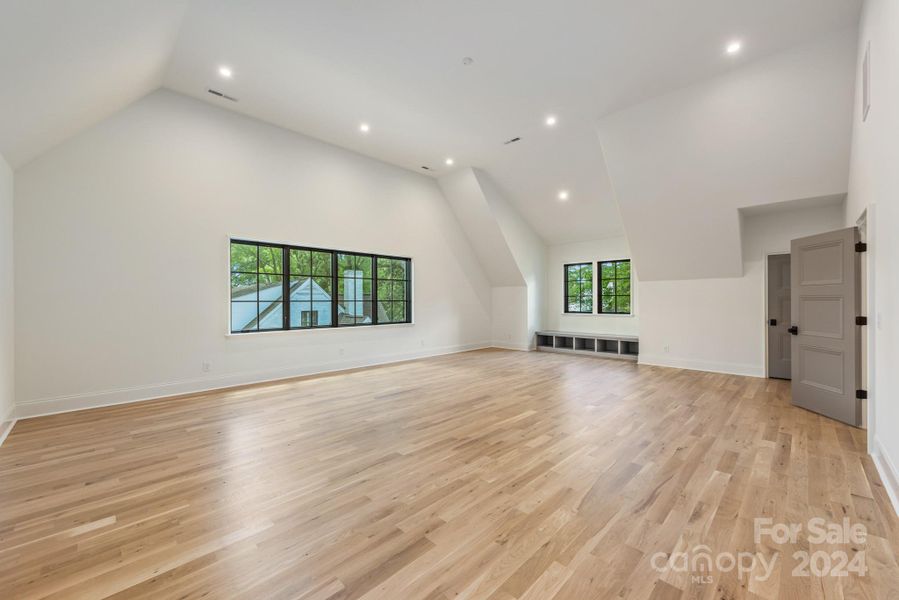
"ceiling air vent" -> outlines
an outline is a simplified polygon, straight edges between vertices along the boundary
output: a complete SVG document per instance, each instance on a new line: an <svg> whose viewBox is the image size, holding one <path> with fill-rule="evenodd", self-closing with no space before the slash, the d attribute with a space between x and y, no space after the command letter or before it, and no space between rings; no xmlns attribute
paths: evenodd
<svg viewBox="0 0 899 600"><path fill-rule="evenodd" d="M504 145L507 145L520 141L521 138L519 137L514 137L504 142Z"/></svg>
<svg viewBox="0 0 899 600"><path fill-rule="evenodd" d="M209 93L221 98L234 102L238 102L237 98L227 95L219 91L212 89L207 89Z"/></svg>
<svg viewBox="0 0 899 600"><path fill-rule="evenodd" d="M426 166L421 166L421 169L426 170L431 170L430 167Z"/></svg>

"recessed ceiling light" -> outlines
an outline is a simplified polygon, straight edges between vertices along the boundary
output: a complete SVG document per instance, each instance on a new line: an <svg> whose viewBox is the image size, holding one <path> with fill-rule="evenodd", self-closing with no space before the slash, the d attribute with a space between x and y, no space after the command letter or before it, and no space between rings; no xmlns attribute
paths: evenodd
<svg viewBox="0 0 899 600"><path fill-rule="evenodd" d="M545 122L546 125L551 127L556 125L557 121L557 117L554 115L550 115L546 117Z"/></svg>
<svg viewBox="0 0 899 600"><path fill-rule="evenodd" d="M218 70L220 76L226 79L231 79L233 75L232 69L227 66L220 66Z"/></svg>
<svg viewBox="0 0 899 600"><path fill-rule="evenodd" d="M359 126L359 128L360 132L364 133L368 133L370 131L370 127L368 123L362 123Z"/></svg>
<svg viewBox="0 0 899 600"><path fill-rule="evenodd" d="M560 201L567 201L569 198L569 192L566 190L562 190L558 192L558 196L557 196Z"/></svg>
<svg viewBox="0 0 899 600"><path fill-rule="evenodd" d="M452 166L454 163L454 159L452 158L446 158L445 163L448 166Z"/></svg>
<svg viewBox="0 0 899 600"><path fill-rule="evenodd" d="M732 41L727 45L726 50L727 54L732 55L738 53L741 49L742 45L740 41Z"/></svg>

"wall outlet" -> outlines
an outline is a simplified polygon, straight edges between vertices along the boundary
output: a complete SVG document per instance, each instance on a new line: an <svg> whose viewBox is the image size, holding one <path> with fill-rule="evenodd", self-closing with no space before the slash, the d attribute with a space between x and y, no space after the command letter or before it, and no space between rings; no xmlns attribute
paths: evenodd
<svg viewBox="0 0 899 600"><path fill-rule="evenodd" d="M209 361L205 361L201 363L201 368L203 372L210 372L212 368L212 363Z"/></svg>
<svg viewBox="0 0 899 600"><path fill-rule="evenodd" d="M426 340L422 339L420 341L420 346L423 347L425 346L425 341Z"/></svg>
<svg viewBox="0 0 899 600"><path fill-rule="evenodd" d="M338 350L338 354L341 356L345 355L344 354L344 348L339 348Z"/></svg>
<svg viewBox="0 0 899 600"><path fill-rule="evenodd" d="M670 351L670 346L666 344L663 348L664 353L669 353Z"/></svg>

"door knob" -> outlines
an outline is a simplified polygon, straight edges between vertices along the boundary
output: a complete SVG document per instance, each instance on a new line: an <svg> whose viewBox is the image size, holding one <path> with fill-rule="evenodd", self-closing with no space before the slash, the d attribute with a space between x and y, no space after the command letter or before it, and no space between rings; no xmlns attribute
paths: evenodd
<svg viewBox="0 0 899 600"><path fill-rule="evenodd" d="M798 335L799 329L798 331L798 326L790 326L787 331L791 334L794 335Z"/></svg>

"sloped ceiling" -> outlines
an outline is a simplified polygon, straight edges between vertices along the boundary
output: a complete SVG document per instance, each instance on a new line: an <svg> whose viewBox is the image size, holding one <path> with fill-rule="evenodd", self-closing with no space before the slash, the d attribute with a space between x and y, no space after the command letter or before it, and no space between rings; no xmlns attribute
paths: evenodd
<svg viewBox="0 0 899 600"><path fill-rule="evenodd" d="M464 230L492 286L525 286L525 280L508 244L474 170L470 168L464 168L440 178L438 182L443 193Z"/></svg>
<svg viewBox="0 0 899 600"><path fill-rule="evenodd" d="M654 99L603 118L598 122L598 133L641 281L742 276L739 208L847 193L856 50L855 28L834 34L701 83Z"/></svg>
<svg viewBox="0 0 899 600"><path fill-rule="evenodd" d="M588 240L623 233L611 183L604 170L593 124L598 116L703 79L857 21L860 0L560 0L457 0L453 2L314 0L196 0L188 12L164 83L167 87L438 178L450 171L443 159L453 156L456 168L482 168L542 237L551 243ZM724 56L723 47L734 36L745 40L745 52L738 57ZM234 78L226 81L216 76L216 67L223 62L234 69ZM233 104L206 93L211 86L240 99ZM558 126L549 130L542 122L547 113L558 114ZM359 135L360 120L371 124L370 135ZM567 203L556 200L560 188L571 192ZM461 62L465 56L475 59L469 67ZM522 141L503 145L514 136Z"/></svg>
<svg viewBox="0 0 899 600"><path fill-rule="evenodd" d="M161 85L187 3L183 0L88 0L66 1L4 0L0 10L0 152L15 169L70 136L108 116Z"/></svg>
<svg viewBox="0 0 899 600"><path fill-rule="evenodd" d="M435 177L466 167L482 168L543 239L553 243L593 239L624 232L615 197L617 184L606 170L594 126L599 117L670 90L720 75L790 47L857 23L860 0L628 0L494 0L459 0L455 2L314 0L6 0L0 8L0 151L16 168L70 135L161 86ZM737 58L723 55L723 45L736 36L744 41L744 51ZM208 94L210 86L240 99L236 104ZM220 64L232 66L234 78L225 81L216 74ZM548 129L542 122L547 113L558 114L558 126ZM570 200L561 204L555 197L560 188L570 190ZM371 134L359 135L358 123L370 122ZM455 167L443 165L447 156L455 158ZM466 55L475 59L471 66L461 64ZM514 136L521 142L503 145Z"/></svg>

